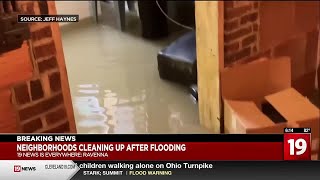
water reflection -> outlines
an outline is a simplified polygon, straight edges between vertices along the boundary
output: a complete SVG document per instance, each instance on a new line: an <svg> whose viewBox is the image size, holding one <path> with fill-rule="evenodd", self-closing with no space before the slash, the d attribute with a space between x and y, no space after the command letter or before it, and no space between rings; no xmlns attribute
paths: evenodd
<svg viewBox="0 0 320 180"><path fill-rule="evenodd" d="M183 122L189 119L195 117L185 112L184 107L179 107L179 103L175 103L174 99L171 101L158 95L147 97L147 90L142 90L131 97L118 94L110 90L104 90L95 84L85 84L77 86L77 92L73 99L78 131L82 133L124 134L147 133L207 133L197 124L197 120L190 122ZM189 113L194 114L194 112L190 112ZM192 102L188 100L189 103Z"/></svg>
<svg viewBox="0 0 320 180"><path fill-rule="evenodd" d="M98 86L96 85L91 85L87 84L85 85L81 85L80 84L78 93L84 95L82 96L76 97L73 102L76 110L77 111L76 116L78 120L77 125L78 130L82 132L89 133L108 133L109 127L104 125L107 122L108 118L105 114L105 108L101 107L99 101L99 100L95 95L99 94Z"/></svg>
<svg viewBox="0 0 320 180"><path fill-rule="evenodd" d="M149 133L208 133L199 124L197 105L190 99L186 88L160 79L158 74L156 57L158 52L167 42L159 43L145 40L141 38L130 35L106 26L87 26L76 30L68 31L63 33L63 43L65 52L68 75L74 108L74 112L77 124L77 128L79 133ZM168 42L172 42L169 38Z"/></svg>

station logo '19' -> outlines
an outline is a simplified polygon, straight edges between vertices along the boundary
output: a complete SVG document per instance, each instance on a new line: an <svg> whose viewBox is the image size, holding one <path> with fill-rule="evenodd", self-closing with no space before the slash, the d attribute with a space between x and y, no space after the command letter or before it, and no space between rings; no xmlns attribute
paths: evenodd
<svg viewBox="0 0 320 180"><path fill-rule="evenodd" d="M16 172L20 172L24 171L25 173L25 171L28 172L36 171L36 167L23 167L19 165L14 165L14 167L13 171Z"/></svg>
<svg viewBox="0 0 320 180"><path fill-rule="evenodd" d="M21 166L19 165L14 165L14 172L21 172Z"/></svg>
<svg viewBox="0 0 320 180"><path fill-rule="evenodd" d="M284 160L311 160L311 129L309 128L287 128L285 129L284 140Z"/></svg>

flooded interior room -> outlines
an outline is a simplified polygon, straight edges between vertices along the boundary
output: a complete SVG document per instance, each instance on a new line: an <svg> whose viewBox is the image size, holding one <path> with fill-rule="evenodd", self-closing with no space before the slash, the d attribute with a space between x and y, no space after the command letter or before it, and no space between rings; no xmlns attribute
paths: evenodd
<svg viewBox="0 0 320 180"><path fill-rule="evenodd" d="M256 134L283 133L283 128L288 126L313 128L312 141L319 144L319 99L320 67L319 2L233 1L114 1L103 0L95 1L0 1L0 117L0 133L67 133L100 134ZM22 14L29 15L64 15L78 17L76 22L41 22L17 23L17 17ZM315 148L313 154L318 156L319 148Z"/></svg>
<svg viewBox="0 0 320 180"><path fill-rule="evenodd" d="M203 133L209 132L199 124L197 101L190 94L191 82L182 83L160 78L158 70L158 54L176 40L193 31L195 22L194 15L194 2L183 1L179 2L151 1L101 1L97 3L85 1L79 2L68 2L60 1L56 2L58 14L80 14L80 22L76 24L60 24L64 51L77 129L81 133ZM193 52L185 58L195 58L195 49L190 46L195 46L195 40L194 36L185 40ZM184 56L182 51L180 56Z"/></svg>

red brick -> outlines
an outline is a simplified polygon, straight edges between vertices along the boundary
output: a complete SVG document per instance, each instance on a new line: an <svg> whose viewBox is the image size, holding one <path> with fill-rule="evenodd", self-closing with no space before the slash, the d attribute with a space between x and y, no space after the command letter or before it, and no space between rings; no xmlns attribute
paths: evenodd
<svg viewBox="0 0 320 180"><path fill-rule="evenodd" d="M34 6L33 2L31 2L27 4L26 7L26 12L24 13L29 14L35 14L34 7Z"/></svg>
<svg viewBox="0 0 320 180"><path fill-rule="evenodd" d="M46 116L46 120L49 126L50 125L56 123L60 120L63 120L61 119L66 118L66 111L64 107L62 108L61 108L53 112L47 114Z"/></svg>
<svg viewBox="0 0 320 180"><path fill-rule="evenodd" d="M43 28L36 31L32 32L31 36L32 38L32 40L39 40L45 38L51 37L52 35L52 33L51 26L47 26Z"/></svg>
<svg viewBox="0 0 320 180"><path fill-rule="evenodd" d="M245 64L256 60L264 57L269 58L271 58L271 50L270 50L263 52L258 52L260 53L253 55L255 56L251 56L247 58L243 59L242 63ZM255 46L254 46L253 49L257 47Z"/></svg>
<svg viewBox="0 0 320 180"><path fill-rule="evenodd" d="M54 73L50 75L49 74L49 79L50 87L53 92L56 92L61 90L61 82L60 73L58 72L56 72Z"/></svg>
<svg viewBox="0 0 320 180"><path fill-rule="evenodd" d="M52 40L49 44L45 44L41 46L37 47L34 48L34 54L36 59L38 59L46 56L55 55L56 51L55 46L55 44Z"/></svg>
<svg viewBox="0 0 320 180"><path fill-rule="evenodd" d="M253 31L256 32L259 30L259 25L256 23L254 23L253 26Z"/></svg>
<svg viewBox="0 0 320 180"><path fill-rule="evenodd" d="M1 11L2 10L1 14L2 12L7 13L11 13L13 11L13 7L12 7L11 3L6 3L6 1L2 2L1 0L1 9L2 7Z"/></svg>
<svg viewBox="0 0 320 180"><path fill-rule="evenodd" d="M251 52L251 48L245 48L243 49L236 54L235 53L236 60L237 60L250 56Z"/></svg>
<svg viewBox="0 0 320 180"><path fill-rule="evenodd" d="M24 124L23 126L22 124L23 133L32 133L42 128L42 123L40 118L36 118L38 119L34 119L29 122Z"/></svg>
<svg viewBox="0 0 320 180"><path fill-rule="evenodd" d="M239 42L234 42L234 43L227 45L225 45L224 50L226 54L234 52L239 50Z"/></svg>
<svg viewBox="0 0 320 180"><path fill-rule="evenodd" d="M36 104L29 107L27 107L19 111L19 116L22 121L30 118L34 116L38 115L47 111L62 104L63 102L63 97L61 93L59 94L54 96L46 100L40 102Z"/></svg>
<svg viewBox="0 0 320 180"><path fill-rule="evenodd" d="M66 122L58 126L52 128L44 132L45 133L63 133L70 130L69 126L69 122L67 120Z"/></svg>
<svg viewBox="0 0 320 180"><path fill-rule="evenodd" d="M252 52L255 53L257 53L258 49L257 50L257 46L253 46L252 48Z"/></svg>
<svg viewBox="0 0 320 180"><path fill-rule="evenodd" d="M225 34L224 39L226 43L227 43L236 39L242 37L251 33L252 32L252 28L250 27L244 27L246 28L242 28L236 31L231 33Z"/></svg>
<svg viewBox="0 0 320 180"><path fill-rule="evenodd" d="M49 13L47 1L39 1L38 4L39 4L40 14L41 14L45 15Z"/></svg>
<svg viewBox="0 0 320 180"><path fill-rule="evenodd" d="M238 7L247 6L253 4L253 2L251 1L234 1L234 7Z"/></svg>
<svg viewBox="0 0 320 180"><path fill-rule="evenodd" d="M27 103L30 102L30 96L28 90L28 85L26 84L21 84L14 88L15 95L16 101L18 105L22 105Z"/></svg>
<svg viewBox="0 0 320 180"><path fill-rule="evenodd" d="M257 20L258 18L258 13L256 12L253 13L245 15L242 17L241 18L240 22L241 24L245 24L249 22L253 22Z"/></svg>
<svg viewBox="0 0 320 180"><path fill-rule="evenodd" d="M238 52L226 57L226 60L225 58L227 65L228 63L232 63L234 62L242 59L251 55L251 47L246 47L248 48L245 48L239 51Z"/></svg>
<svg viewBox="0 0 320 180"><path fill-rule="evenodd" d="M252 6L250 5L246 5L248 6L238 7L239 8L226 9L225 14L224 12L225 19L229 19L228 20L232 19L236 17L239 17L246 13L252 9Z"/></svg>
<svg viewBox="0 0 320 180"><path fill-rule="evenodd" d="M255 42L256 42L257 39L256 34L252 34L254 35L251 35L247 37L242 40L242 47L245 47Z"/></svg>
<svg viewBox="0 0 320 180"><path fill-rule="evenodd" d="M57 61L55 56L53 57L52 57L39 63L38 64L39 72L42 73L48 70L54 69L57 68Z"/></svg>
<svg viewBox="0 0 320 180"><path fill-rule="evenodd" d="M224 5L225 9L229 9L234 7L234 2L232 1L224 1Z"/></svg>
<svg viewBox="0 0 320 180"><path fill-rule="evenodd" d="M259 7L259 2L254 2L254 9L258 9Z"/></svg>
<svg viewBox="0 0 320 180"><path fill-rule="evenodd" d="M226 31L230 31L234 30L239 27L239 20L237 19L230 21L229 22L225 21L224 26L224 30Z"/></svg>
<svg viewBox="0 0 320 180"><path fill-rule="evenodd" d="M32 100L37 100L43 98L44 94L42 87L41 81L39 80L32 80L34 81L30 81L30 85L31 93Z"/></svg>

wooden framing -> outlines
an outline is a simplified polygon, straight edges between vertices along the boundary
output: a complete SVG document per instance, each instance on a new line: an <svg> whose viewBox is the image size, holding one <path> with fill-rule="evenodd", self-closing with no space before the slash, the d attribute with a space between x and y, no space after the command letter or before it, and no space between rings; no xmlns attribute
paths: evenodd
<svg viewBox="0 0 320 180"><path fill-rule="evenodd" d="M224 5L224 1L195 1L196 27L197 58L198 80L199 113L200 122L203 126L215 133L220 133L221 102L220 89L220 71L224 66L224 43L223 39L224 35L224 30L223 26L224 22L224 14L223 10Z"/></svg>

